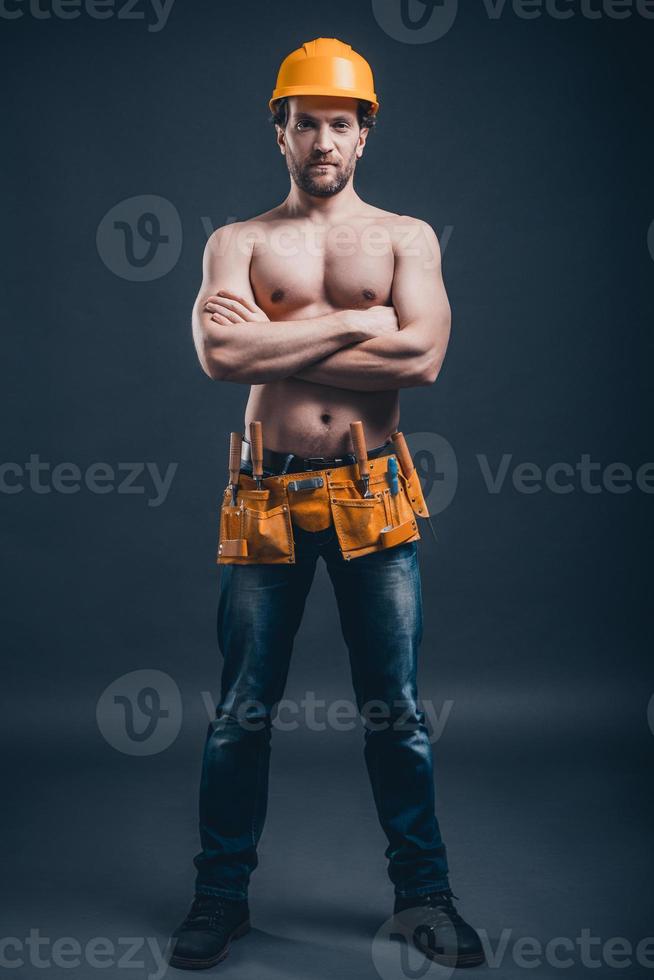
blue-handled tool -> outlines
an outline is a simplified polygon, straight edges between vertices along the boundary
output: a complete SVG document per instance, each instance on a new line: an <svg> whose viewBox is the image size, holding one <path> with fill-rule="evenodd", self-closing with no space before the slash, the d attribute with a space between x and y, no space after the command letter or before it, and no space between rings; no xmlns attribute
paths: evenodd
<svg viewBox="0 0 654 980"><path fill-rule="evenodd" d="M389 456L387 466L387 479L390 487L391 495L397 495L399 492L398 467L397 459L393 456Z"/></svg>

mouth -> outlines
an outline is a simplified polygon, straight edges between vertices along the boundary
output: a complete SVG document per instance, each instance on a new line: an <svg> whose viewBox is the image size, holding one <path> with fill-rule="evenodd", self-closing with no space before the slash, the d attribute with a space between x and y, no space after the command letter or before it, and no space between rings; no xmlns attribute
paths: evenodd
<svg viewBox="0 0 654 980"><path fill-rule="evenodd" d="M310 167L322 167L320 168L335 166L335 164L331 163L314 162L309 164Z"/></svg>

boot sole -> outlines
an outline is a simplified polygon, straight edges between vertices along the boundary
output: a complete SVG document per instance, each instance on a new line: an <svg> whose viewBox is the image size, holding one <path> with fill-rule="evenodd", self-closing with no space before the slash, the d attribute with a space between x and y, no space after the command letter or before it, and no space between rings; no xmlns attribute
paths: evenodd
<svg viewBox="0 0 654 980"><path fill-rule="evenodd" d="M456 955L440 954L428 949L423 948L414 944L414 946L427 958L441 965L453 968L468 968L482 965L487 961L484 952L477 953ZM399 929L403 930L403 926L401 922L397 924Z"/></svg>
<svg viewBox="0 0 654 980"><path fill-rule="evenodd" d="M486 958L484 954L464 954L458 957L435 954L430 951L420 950L428 958L441 965L456 968L468 968L482 965L486 962Z"/></svg>
<svg viewBox="0 0 654 980"><path fill-rule="evenodd" d="M250 919L247 919L230 935L224 947L216 954L212 957L205 959L190 959L183 957L172 956L169 961L169 965L181 969L207 969L221 962L228 956L232 941L239 939L246 935L251 929Z"/></svg>

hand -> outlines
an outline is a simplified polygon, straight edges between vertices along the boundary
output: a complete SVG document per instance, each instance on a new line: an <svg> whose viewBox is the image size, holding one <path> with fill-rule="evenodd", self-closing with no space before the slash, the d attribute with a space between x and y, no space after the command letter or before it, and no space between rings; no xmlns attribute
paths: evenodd
<svg viewBox="0 0 654 980"><path fill-rule="evenodd" d="M393 306L388 306L376 305L363 310L356 310L356 319L357 323L369 337L377 337L382 335L396 333L399 329L399 323L396 312Z"/></svg>
<svg viewBox="0 0 654 980"><path fill-rule="evenodd" d="M245 322L269 322L269 317L253 302L228 289L220 289L205 302L204 311L212 313L211 319L216 322L222 324Z"/></svg>

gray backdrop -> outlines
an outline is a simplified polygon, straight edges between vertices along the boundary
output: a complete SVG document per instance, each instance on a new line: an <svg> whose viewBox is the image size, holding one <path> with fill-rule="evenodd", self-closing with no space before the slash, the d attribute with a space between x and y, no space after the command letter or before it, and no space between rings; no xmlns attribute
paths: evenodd
<svg viewBox="0 0 654 980"><path fill-rule="evenodd" d="M382 110L357 173L357 190L370 203L429 220L441 238L454 327L446 362L436 385L403 392L401 427L424 464L435 460L436 547L422 524L421 561L426 612L419 687L439 719L435 742L439 815L461 908L497 952L495 976L559 976L569 955L568 975L651 975L652 947L636 945L651 934L651 763L652 759L651 574L645 535L654 486L649 422L653 261L651 5L590 1L564 4L438 3L422 29L402 22L400 0L227 4L177 0L165 15L141 1L134 5L31 7L16 0L0 13L4 83L4 384L2 498L4 521L4 870L3 967L32 978L40 955L50 976L155 976L156 954L191 902L201 748L221 669L215 638L217 505L225 482L228 432L242 427L247 387L209 382L195 361L189 314L200 280L202 247L213 227L263 211L283 199L289 183L265 106L282 56L310 37L338 35L372 62ZM303 715L293 730L274 732L269 814L251 892L254 931L218 970L228 977L421 976L383 937L393 898L361 750L362 729L325 723L325 710L352 691L333 595L321 564L296 645L287 697L323 699L317 725ZM104 968L97 965L89 941L104 937ZM563 936L571 950L544 946ZM48 942L29 946L30 929ZM411 0L410 17L429 12ZM132 955L124 937L141 937Z"/></svg>

